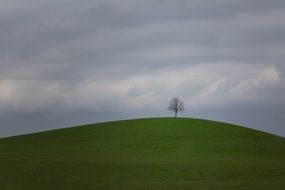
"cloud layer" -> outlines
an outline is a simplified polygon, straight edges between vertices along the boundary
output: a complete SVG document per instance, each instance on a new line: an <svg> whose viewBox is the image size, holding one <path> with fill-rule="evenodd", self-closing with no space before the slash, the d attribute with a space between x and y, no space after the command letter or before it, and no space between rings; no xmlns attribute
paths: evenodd
<svg viewBox="0 0 285 190"><path fill-rule="evenodd" d="M166 1L103 0L74 2L65 0L57 1L14 0L0 3L0 136L4 136L49 129L84 123L127 118L140 117L168 116L170 114L166 109L169 99L174 96L178 96L185 102L186 108L184 116L199 117L233 122L285 136L285 89L285 2L280 0L265 1L261 0L214 0L190 1L186 0Z"/></svg>

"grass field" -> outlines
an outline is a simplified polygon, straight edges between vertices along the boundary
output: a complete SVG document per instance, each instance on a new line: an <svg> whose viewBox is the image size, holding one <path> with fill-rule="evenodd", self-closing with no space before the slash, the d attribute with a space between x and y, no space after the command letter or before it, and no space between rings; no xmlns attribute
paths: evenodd
<svg viewBox="0 0 285 190"><path fill-rule="evenodd" d="M134 189L173 190L188 189L246 189L285 189L285 138L279 137L265 133L241 127L223 123L197 119L175 118L159 118L155 119L144 119L109 122L63 129L8 138L0 139L0 190L63 190L96 189L100 190L111 189L121 190Z"/></svg>

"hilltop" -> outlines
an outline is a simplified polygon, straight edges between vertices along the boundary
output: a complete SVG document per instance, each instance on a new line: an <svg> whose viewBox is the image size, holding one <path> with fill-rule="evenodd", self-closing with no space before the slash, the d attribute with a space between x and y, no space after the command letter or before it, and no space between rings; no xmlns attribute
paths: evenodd
<svg viewBox="0 0 285 190"><path fill-rule="evenodd" d="M0 190L42 190L59 189L63 190L94 189L151 189L155 190L180 189L285 189L285 138L243 127L214 121L184 118L155 118L151 119L142 119L108 122L81 126L6 138L0 139Z"/></svg>

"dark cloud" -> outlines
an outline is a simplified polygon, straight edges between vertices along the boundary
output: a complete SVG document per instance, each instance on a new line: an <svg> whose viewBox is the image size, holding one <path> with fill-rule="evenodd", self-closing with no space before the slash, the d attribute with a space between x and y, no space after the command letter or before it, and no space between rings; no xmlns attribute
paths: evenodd
<svg viewBox="0 0 285 190"><path fill-rule="evenodd" d="M285 66L285 35L285 2L281 0L241 0L214 0L190 1L186 0L150 1L126 0L118 2L113 0L59 1L28 0L24 1L15 1L0 2L0 136L43 130L90 122L137 117L165 116L169 114L165 108L169 98L176 95L182 98L187 106L184 115L204 117L233 122L283 135L285 134L284 120L281 114L285 105Z"/></svg>

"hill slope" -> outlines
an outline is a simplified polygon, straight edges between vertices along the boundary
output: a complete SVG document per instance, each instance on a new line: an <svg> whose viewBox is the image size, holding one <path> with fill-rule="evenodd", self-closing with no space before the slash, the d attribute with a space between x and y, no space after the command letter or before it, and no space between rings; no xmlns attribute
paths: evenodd
<svg viewBox="0 0 285 190"><path fill-rule="evenodd" d="M102 190L107 189L207 189L285 189L285 139L273 135L233 125L218 122L196 119L188 119L159 118L155 119L145 119L110 122L63 129L21 136L0 139L0 190L6 190L70 189L98 189Z"/></svg>

